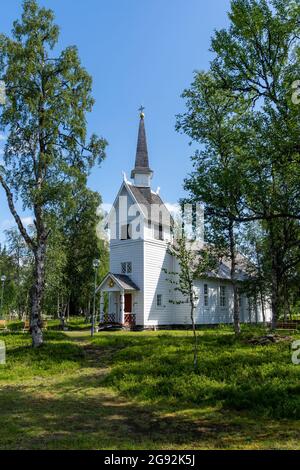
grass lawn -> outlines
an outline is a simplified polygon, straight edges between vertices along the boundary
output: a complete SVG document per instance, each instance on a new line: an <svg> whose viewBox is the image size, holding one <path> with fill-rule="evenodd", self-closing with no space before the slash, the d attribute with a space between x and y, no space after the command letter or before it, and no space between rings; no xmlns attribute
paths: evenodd
<svg viewBox="0 0 300 470"><path fill-rule="evenodd" d="M199 333L199 370L195 373L192 367L192 334L186 331L146 332L99 332L92 341L81 323L80 329L68 332L50 331L46 332L46 344L38 350L30 349L30 336L16 331L9 334L0 334L7 346L7 364L0 367L0 406L1 412L0 449L300 449L300 367L291 363L290 341L266 346L253 346L248 343L248 338L263 333L260 329L245 327L241 340L235 340L230 328L202 329Z"/></svg>

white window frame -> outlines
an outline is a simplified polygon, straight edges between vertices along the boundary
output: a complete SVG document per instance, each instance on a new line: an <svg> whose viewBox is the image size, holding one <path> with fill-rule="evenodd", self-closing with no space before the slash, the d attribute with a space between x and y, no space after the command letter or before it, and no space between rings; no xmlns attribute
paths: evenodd
<svg viewBox="0 0 300 470"><path fill-rule="evenodd" d="M121 262L121 274L126 274L127 269L127 265L126 262Z"/></svg>
<svg viewBox="0 0 300 470"><path fill-rule="evenodd" d="M162 309L164 308L163 301L163 294L159 293L157 293L156 296L156 308L158 309ZM159 295L161 299L161 305L158 305L158 299Z"/></svg>
<svg viewBox="0 0 300 470"><path fill-rule="evenodd" d="M132 274L132 262L127 262L126 265L127 274Z"/></svg>
<svg viewBox="0 0 300 470"><path fill-rule="evenodd" d="M132 238L132 227L131 223L126 223L128 224L124 224L120 225L120 238L122 241L127 240L131 240Z"/></svg>
<svg viewBox="0 0 300 470"><path fill-rule="evenodd" d="M208 308L209 306L209 287L207 283L206 282L203 286L203 301L204 307Z"/></svg>
<svg viewBox="0 0 300 470"><path fill-rule="evenodd" d="M220 308L226 308L227 306L227 286L226 286L223 285L219 287L219 304ZM222 295L222 290L225 293L223 294ZM223 301L224 299L224 303L223 305Z"/></svg>
<svg viewBox="0 0 300 470"><path fill-rule="evenodd" d="M132 262L126 261L128 262L121 262L121 274L132 274Z"/></svg>
<svg viewBox="0 0 300 470"><path fill-rule="evenodd" d="M153 238L158 241L164 241L165 239L164 227L163 226L160 222L159 224L155 222L153 224ZM157 233L157 237L156 235ZM161 238L160 236L161 234Z"/></svg>

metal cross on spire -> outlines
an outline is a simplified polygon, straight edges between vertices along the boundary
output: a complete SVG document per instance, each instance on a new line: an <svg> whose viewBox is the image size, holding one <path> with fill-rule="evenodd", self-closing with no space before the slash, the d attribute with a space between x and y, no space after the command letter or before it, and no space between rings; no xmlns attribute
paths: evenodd
<svg viewBox="0 0 300 470"><path fill-rule="evenodd" d="M141 119L143 119L145 115L144 116L144 112L145 108L142 104L139 109L140 113L140 114Z"/></svg>

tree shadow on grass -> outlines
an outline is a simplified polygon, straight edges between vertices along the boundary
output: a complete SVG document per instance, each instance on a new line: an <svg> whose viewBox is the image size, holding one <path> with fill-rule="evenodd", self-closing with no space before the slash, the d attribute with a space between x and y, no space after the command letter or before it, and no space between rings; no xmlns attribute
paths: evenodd
<svg viewBox="0 0 300 470"><path fill-rule="evenodd" d="M17 388L12 387L5 390L6 394L0 394L2 428L0 430L0 449L87 449L176 448L180 447L191 448L215 448L238 447L246 443L246 434L249 438L249 421L245 420L244 424L236 423L222 415L222 419L206 415L199 419L190 419L174 415L164 416L159 415L152 407L134 405L107 393L100 393L96 396L79 396L67 389L67 393L62 396L55 395L51 392L39 393L21 387Z"/></svg>
<svg viewBox="0 0 300 470"><path fill-rule="evenodd" d="M30 379L35 376L42 377L48 377L78 369L84 365L85 357L84 352L80 346L67 340L64 335L51 335L52 340L45 343L42 347L35 349L32 348L30 342L25 339L21 336L18 338L14 336L11 341L7 341L6 360L6 364L0 367L0 384L7 382L17 382L23 379Z"/></svg>
<svg viewBox="0 0 300 470"><path fill-rule="evenodd" d="M147 449L198 448L243 448L252 443L263 448L286 445L286 440L299 441L300 433L296 421L284 422L271 420L264 417L255 418L251 413L264 394L269 399L268 387L263 388L263 375L257 381L256 368L260 365L252 363L247 373L234 383L230 372L232 367L237 376L242 373L244 366L253 357L253 348L226 343L225 348L213 334L203 339L199 359L202 366L196 375L191 368L191 338L184 333L176 335L103 335L84 347L75 342L55 340L36 351L21 346L13 351L17 363L29 350L32 355L32 373L37 365L49 366L50 375L62 371L54 367L68 361L85 367L80 373L73 371L67 376L53 375L53 383L42 378L35 384L2 387L0 394L1 424L0 431L0 449L123 449L142 448ZM280 397L290 392L291 383L286 384L274 380L272 394L278 403L284 403ZM275 361L279 351L275 347L262 354L260 363L268 365L269 360ZM237 405L242 399L247 401L239 408L245 411L236 413ZM285 366L286 357L280 356L279 364ZM228 384L222 379L222 372L228 379ZM112 386L122 394L112 392ZM262 416L266 409L263 402ZM242 359L246 360L238 370ZM232 403L226 402L232 396ZM216 364L216 354L219 360Z"/></svg>
<svg viewBox="0 0 300 470"><path fill-rule="evenodd" d="M94 364L104 363L112 368L103 381L103 386L113 387L129 398L137 398L144 401L160 403L167 410L171 406L179 410L186 407L217 406L220 402L225 409L240 411L244 410L252 414L275 418L300 419L300 389L299 384L300 370L291 363L289 344L276 344L266 347L254 347L243 340L237 340L231 335L212 332L199 338L199 364L197 372L194 372L192 364L192 338L184 334L172 335L165 334L149 336L131 336L111 335L96 339L92 347L97 351L98 360Z"/></svg>

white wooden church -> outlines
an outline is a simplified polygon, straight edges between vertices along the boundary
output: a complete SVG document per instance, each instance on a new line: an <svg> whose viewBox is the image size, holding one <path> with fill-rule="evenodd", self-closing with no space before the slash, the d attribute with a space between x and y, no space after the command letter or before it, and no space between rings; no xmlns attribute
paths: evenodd
<svg viewBox="0 0 300 470"><path fill-rule="evenodd" d="M179 300L180 293L172 288L165 271L178 273L178 261L169 253L168 246L172 240L171 217L159 194L151 189L151 180L154 172L150 169L145 129L144 114L141 111L135 165L131 175L132 181L128 181L125 174L122 183L108 218L108 226L110 233L110 271L105 277L98 288L100 295L100 323L111 323L132 328L180 327L190 325L190 305ZM233 295L230 280L230 268L226 262L221 262L217 272L195 282L198 304L195 318L196 324L220 324L233 322ZM241 322L262 322L262 306L258 303L253 304L243 293L240 297L240 314ZM270 308L265 304L264 309L267 321L270 321ZM241 268L239 274L241 283L245 278L245 274ZM104 302L104 293L108 293L108 302Z"/></svg>

